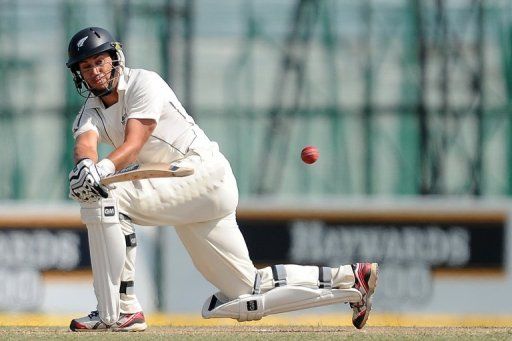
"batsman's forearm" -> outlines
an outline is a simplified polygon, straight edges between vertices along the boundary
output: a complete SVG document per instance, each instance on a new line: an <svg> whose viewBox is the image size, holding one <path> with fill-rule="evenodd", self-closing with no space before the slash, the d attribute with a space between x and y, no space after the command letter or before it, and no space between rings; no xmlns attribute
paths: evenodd
<svg viewBox="0 0 512 341"><path fill-rule="evenodd" d="M75 145L74 152L74 160L75 164L79 162L81 160L85 158L89 158L90 159L94 162L96 163L98 161L98 157L97 150L94 148L89 147L81 145Z"/></svg>
<svg viewBox="0 0 512 341"><path fill-rule="evenodd" d="M139 151L140 153L140 147L136 146L125 143L110 153L108 157L115 165L117 170L123 169L125 167L136 161Z"/></svg>

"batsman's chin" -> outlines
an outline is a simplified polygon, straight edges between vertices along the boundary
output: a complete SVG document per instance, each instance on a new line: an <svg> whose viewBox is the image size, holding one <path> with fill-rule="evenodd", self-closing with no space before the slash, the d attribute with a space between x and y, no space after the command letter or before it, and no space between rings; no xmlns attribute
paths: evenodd
<svg viewBox="0 0 512 341"><path fill-rule="evenodd" d="M93 81L90 87L91 90L99 92L104 91L107 89L108 85L108 83L102 82L94 83Z"/></svg>

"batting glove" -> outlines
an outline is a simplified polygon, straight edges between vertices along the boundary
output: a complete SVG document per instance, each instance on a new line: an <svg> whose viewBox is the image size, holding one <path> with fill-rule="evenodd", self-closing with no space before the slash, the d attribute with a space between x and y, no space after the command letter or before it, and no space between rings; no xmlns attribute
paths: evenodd
<svg viewBox="0 0 512 341"><path fill-rule="evenodd" d="M86 158L79 161L70 173L69 176L70 188L69 197L77 201L84 203L89 203L98 201L101 197L106 198L108 197L107 188L100 184L101 177L97 167L91 159ZM106 171L103 167L101 171Z"/></svg>
<svg viewBox="0 0 512 341"><path fill-rule="evenodd" d="M97 169L101 179L102 179L107 176L111 175L115 173L115 165L110 159L106 158L99 161L96 165Z"/></svg>

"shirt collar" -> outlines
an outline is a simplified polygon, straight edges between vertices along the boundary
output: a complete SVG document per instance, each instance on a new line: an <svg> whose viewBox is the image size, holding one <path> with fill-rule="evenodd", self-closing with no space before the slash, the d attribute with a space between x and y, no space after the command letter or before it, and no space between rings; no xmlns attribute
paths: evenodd
<svg viewBox="0 0 512 341"><path fill-rule="evenodd" d="M127 88L127 76L129 75L130 69L125 67L124 69L123 67L123 72L119 78L119 80L117 88L118 91L125 91Z"/></svg>

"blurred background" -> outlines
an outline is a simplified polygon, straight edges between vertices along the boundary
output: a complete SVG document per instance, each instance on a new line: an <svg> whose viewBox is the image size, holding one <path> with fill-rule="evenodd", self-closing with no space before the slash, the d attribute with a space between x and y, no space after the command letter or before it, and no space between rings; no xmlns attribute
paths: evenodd
<svg viewBox="0 0 512 341"><path fill-rule="evenodd" d="M469 314L512 314L509 218L512 189L512 2L505 0L152 0L87 0L0 0L0 235L1 263L0 311L85 312L94 306L86 232L79 220L78 206L67 198L67 174L73 165L71 124L82 103L66 67L68 41L79 30L92 25L108 29L123 45L128 67L155 70L171 85L181 102L211 139L217 141L234 168L241 196L239 222L255 264L288 263L335 265L365 260L380 261L383 275L375 303L379 311ZM136 288L147 311L192 312L198 315L204 299L215 290L196 272L171 227L139 228L139 270ZM300 162L300 150L307 145L318 146L321 158L312 166Z"/></svg>

